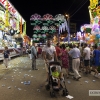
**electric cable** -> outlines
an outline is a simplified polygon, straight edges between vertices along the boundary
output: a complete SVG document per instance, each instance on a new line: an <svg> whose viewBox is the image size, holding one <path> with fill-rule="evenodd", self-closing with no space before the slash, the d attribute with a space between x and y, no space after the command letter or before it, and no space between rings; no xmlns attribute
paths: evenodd
<svg viewBox="0 0 100 100"><path fill-rule="evenodd" d="M72 13L69 14L71 15L81 6L84 2L84 0L82 0L72 12Z"/></svg>
<svg viewBox="0 0 100 100"><path fill-rule="evenodd" d="M68 8L67 12L70 10L73 5L75 1L76 0L74 0L70 7Z"/></svg>
<svg viewBox="0 0 100 100"><path fill-rule="evenodd" d="M75 13L70 16L70 18L76 14L87 2L88 0L79 8L79 9L75 11Z"/></svg>

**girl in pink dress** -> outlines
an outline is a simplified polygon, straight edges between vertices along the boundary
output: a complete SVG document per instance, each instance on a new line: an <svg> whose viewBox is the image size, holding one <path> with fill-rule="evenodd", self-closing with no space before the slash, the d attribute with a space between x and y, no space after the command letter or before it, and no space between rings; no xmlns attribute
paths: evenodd
<svg viewBox="0 0 100 100"><path fill-rule="evenodd" d="M68 78L68 74L69 64L68 53L66 49L65 44L62 44L61 49L61 53L60 54L62 62L62 68L64 68L65 69L67 74L67 78Z"/></svg>

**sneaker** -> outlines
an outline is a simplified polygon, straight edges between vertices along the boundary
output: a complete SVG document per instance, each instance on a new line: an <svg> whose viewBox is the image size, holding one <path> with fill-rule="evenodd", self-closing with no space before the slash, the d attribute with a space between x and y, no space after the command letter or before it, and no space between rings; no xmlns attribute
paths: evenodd
<svg viewBox="0 0 100 100"><path fill-rule="evenodd" d="M75 79L78 80L82 77L81 76L77 78Z"/></svg>

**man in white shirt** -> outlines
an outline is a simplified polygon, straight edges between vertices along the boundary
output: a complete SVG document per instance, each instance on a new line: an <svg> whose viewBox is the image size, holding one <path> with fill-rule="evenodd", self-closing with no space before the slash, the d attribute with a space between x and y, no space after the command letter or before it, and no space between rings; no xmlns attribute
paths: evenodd
<svg viewBox="0 0 100 100"><path fill-rule="evenodd" d="M80 58L81 54L79 49L77 48L75 44L73 46L73 50L72 48L69 52L69 54L72 58L72 66L74 73L74 77L77 81L78 80L82 77L81 76L78 71L79 71L80 62Z"/></svg>
<svg viewBox="0 0 100 100"><path fill-rule="evenodd" d="M84 59L84 65L86 68L86 72L84 73L88 74L88 72L91 73L90 66L90 49L87 44L83 45L85 46L83 53Z"/></svg>
<svg viewBox="0 0 100 100"><path fill-rule="evenodd" d="M56 59L56 61L58 61L57 54L56 56L56 51L55 47L51 45L51 41L49 40L47 40L46 46L44 46L42 50L43 54L44 61L45 63L45 67L47 74L47 81L48 79L48 75L49 71L48 68L49 66L48 65L50 64L48 63L54 61L54 56ZM50 55L51 59L47 59L46 55L47 57L47 53Z"/></svg>

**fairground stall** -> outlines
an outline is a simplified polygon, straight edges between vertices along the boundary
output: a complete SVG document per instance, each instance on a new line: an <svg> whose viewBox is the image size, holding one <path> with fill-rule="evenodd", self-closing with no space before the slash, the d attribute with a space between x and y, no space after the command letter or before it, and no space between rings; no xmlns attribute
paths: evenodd
<svg viewBox="0 0 100 100"><path fill-rule="evenodd" d="M23 44L23 39L26 34L26 23L24 19L15 8L11 3L10 1L6 0L0 0L0 60L4 59L3 58L3 54L2 53L4 49L5 46L8 46L9 49L11 54L9 55L12 57L20 54L21 46L22 42Z"/></svg>
<svg viewBox="0 0 100 100"><path fill-rule="evenodd" d="M98 44L99 46L100 42L100 4L99 0L90 0L90 4L88 8L89 8L90 20L90 24L85 24L81 26L81 33L78 33L78 37L80 40L82 36L81 35L81 34L85 35L83 37L85 38L81 39L90 45Z"/></svg>

